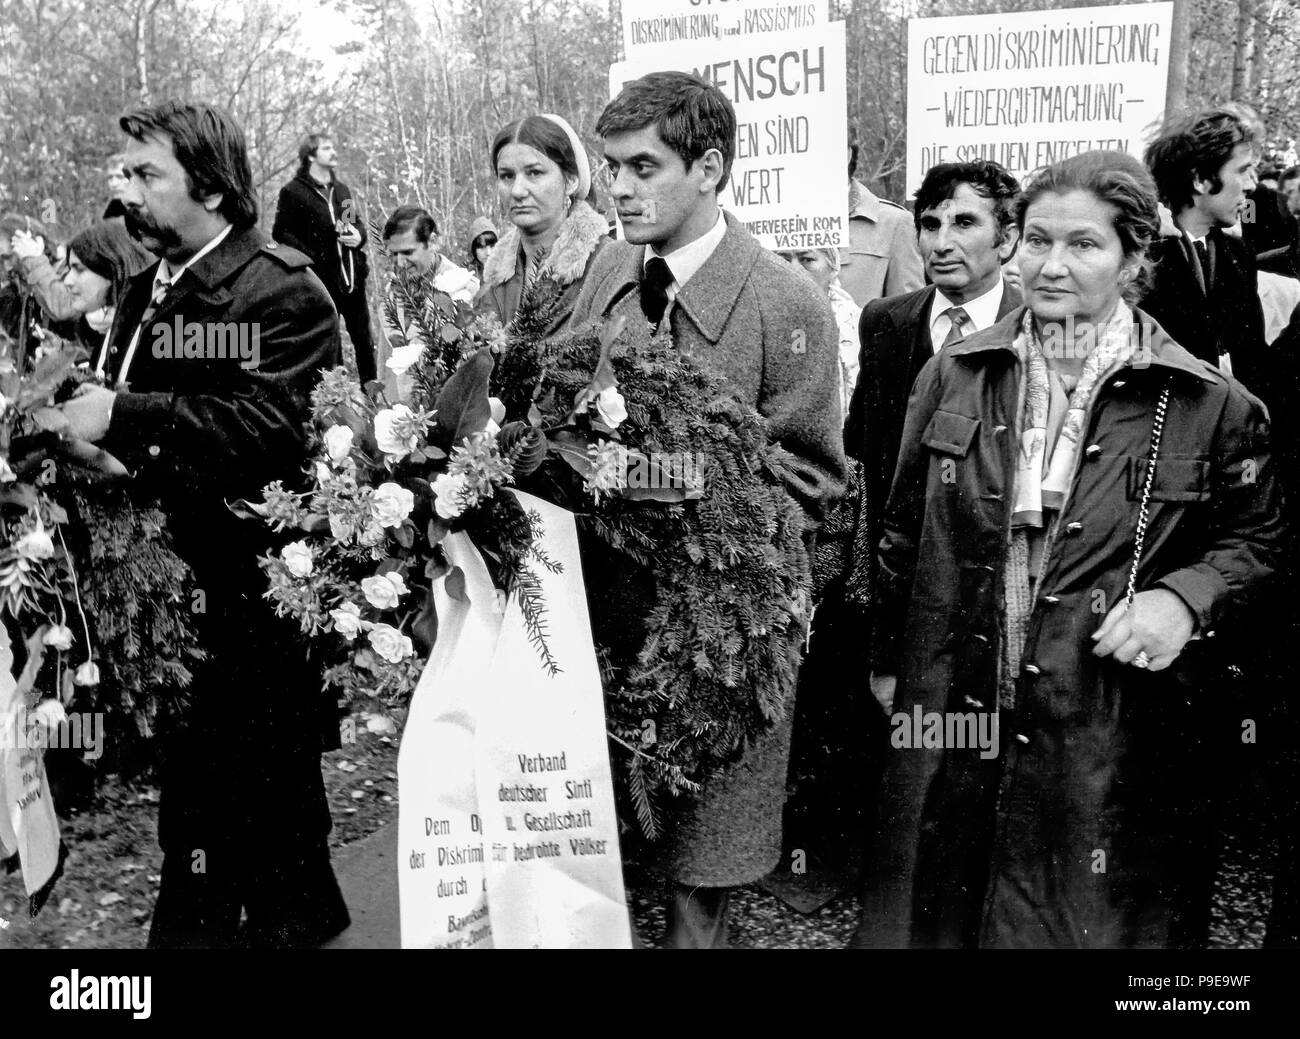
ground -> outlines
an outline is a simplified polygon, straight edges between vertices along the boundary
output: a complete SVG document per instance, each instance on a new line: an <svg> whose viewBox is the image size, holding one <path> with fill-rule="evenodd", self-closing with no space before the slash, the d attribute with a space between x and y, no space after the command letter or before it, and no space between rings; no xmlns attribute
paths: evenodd
<svg viewBox="0 0 1300 1039"><path fill-rule="evenodd" d="M20 874L0 878L0 933L0 948L144 948L157 889L161 857L156 838L158 791L149 784L127 784L109 777L87 808L61 816L63 835L71 853L48 905L35 919L29 919ZM356 742L325 756L322 766L334 820L333 847L352 845L397 819L397 739L361 730ZM766 948L843 948L857 923L857 899L846 893L810 915L803 915L755 886L739 891L734 902L731 937L734 946ZM1212 944L1221 947L1257 947L1262 942L1269 887L1264 855L1258 849L1265 845L1257 828L1250 825L1232 836L1216 890ZM653 938L663 932L663 915L655 889L629 877L631 906L640 932Z"/></svg>

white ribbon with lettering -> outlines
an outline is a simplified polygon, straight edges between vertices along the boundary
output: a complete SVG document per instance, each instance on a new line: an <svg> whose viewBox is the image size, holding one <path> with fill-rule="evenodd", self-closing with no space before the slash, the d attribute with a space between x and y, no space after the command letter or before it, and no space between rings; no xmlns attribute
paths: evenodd
<svg viewBox="0 0 1300 1039"><path fill-rule="evenodd" d="M31 746L18 727L27 725L26 704L12 672L14 659L8 629L0 621L0 803L0 858L6 858L17 852L27 893L32 894L40 890L52 876L58 864L59 835L57 818L46 780L42 746Z"/></svg>
<svg viewBox="0 0 1300 1039"><path fill-rule="evenodd" d="M537 566L546 606L546 641L562 672L550 677L529 641L520 608L513 598L501 614L483 559L465 534L451 534L443 543L449 562L464 573L465 601L450 597L442 580L434 587L439 626L435 648L415 690L399 753L399 887L403 948L453 947L628 948L631 943L605 730L603 696L591 633L573 515L569 511L515 491L523 507L541 514L545 550L563 569L555 574Z"/></svg>

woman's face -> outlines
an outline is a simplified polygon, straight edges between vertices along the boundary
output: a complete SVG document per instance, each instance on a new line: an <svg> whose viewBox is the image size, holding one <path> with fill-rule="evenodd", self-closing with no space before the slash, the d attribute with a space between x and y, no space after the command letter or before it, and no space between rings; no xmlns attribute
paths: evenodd
<svg viewBox="0 0 1300 1039"><path fill-rule="evenodd" d="M817 249L798 252L795 259L813 279L823 292L828 292L831 284L837 273L831 263L822 250Z"/></svg>
<svg viewBox="0 0 1300 1039"><path fill-rule="evenodd" d="M74 251L68 250L68 268L62 279L78 312L83 314L92 312L103 307L107 304L110 282L98 274L86 268Z"/></svg>
<svg viewBox="0 0 1300 1039"><path fill-rule="evenodd" d="M500 201L510 220L525 233L532 235L543 234L558 225L565 215L565 199L568 191L577 186L573 178L566 178L559 166L542 153L525 144L512 143L504 146L497 155L497 183Z"/></svg>
<svg viewBox="0 0 1300 1039"><path fill-rule="evenodd" d="M1018 259L1025 302L1040 322L1092 324L1108 317L1119 300L1122 288L1121 271L1131 271L1135 264L1125 260L1122 245L1114 228L1115 208L1088 191L1078 190L1063 194L1045 193L1032 203L1026 213Z"/></svg>
<svg viewBox="0 0 1300 1039"><path fill-rule="evenodd" d="M482 235L477 241L474 250L474 255L477 262L480 266L484 266L491 255L497 243L497 239L495 235Z"/></svg>

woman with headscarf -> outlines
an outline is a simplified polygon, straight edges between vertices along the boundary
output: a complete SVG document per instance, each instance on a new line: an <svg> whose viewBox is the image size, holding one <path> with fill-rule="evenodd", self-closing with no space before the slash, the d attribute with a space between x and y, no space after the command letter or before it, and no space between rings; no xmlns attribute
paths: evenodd
<svg viewBox="0 0 1300 1039"><path fill-rule="evenodd" d="M481 282L483 278L484 268L498 241L498 234L495 226L488 217L478 216L472 223L469 231L470 243L468 253L471 268Z"/></svg>
<svg viewBox="0 0 1300 1039"><path fill-rule="evenodd" d="M1240 612L1276 566L1281 525L1265 407L1242 386L1171 340L1149 316L1130 307L1146 274L1146 249L1159 232L1155 186L1144 166L1121 152L1092 152L1049 166L1026 187L1018 212L1025 305L928 361L913 390L881 544L872 682L896 687L888 764L858 943L885 946L1194 947L1206 944L1214 865L1214 828L1207 817L1216 778L1215 744L1225 730L1213 689L1200 690L1183 649Z"/></svg>
<svg viewBox="0 0 1300 1039"><path fill-rule="evenodd" d="M592 190L590 165L585 149L571 125L557 114L533 115L506 126L494 139L490 154L501 204L513 225L499 241L484 267L480 305L490 308L505 325L514 319L522 295L544 277L558 289L558 298L547 325L548 332L560 329L571 313L590 261L606 240L607 222L591 207Z"/></svg>

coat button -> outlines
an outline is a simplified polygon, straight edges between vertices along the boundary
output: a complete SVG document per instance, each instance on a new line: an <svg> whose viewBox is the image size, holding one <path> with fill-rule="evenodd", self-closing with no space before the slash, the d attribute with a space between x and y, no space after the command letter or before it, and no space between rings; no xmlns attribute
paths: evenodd
<svg viewBox="0 0 1300 1039"><path fill-rule="evenodd" d="M1082 523L1076 521L1068 524L1065 529L1067 534L1073 535L1077 535L1081 533L1083 529Z"/></svg>
<svg viewBox="0 0 1300 1039"><path fill-rule="evenodd" d="M1025 735L1018 732L1015 736L1016 740L1024 744L1029 744L1029 738Z"/></svg>
<svg viewBox="0 0 1300 1039"><path fill-rule="evenodd" d="M1126 380L1121 379L1117 379L1112 383L1113 387L1118 388L1123 388L1126 384Z"/></svg>
<svg viewBox="0 0 1300 1039"><path fill-rule="evenodd" d="M1085 457L1090 460L1095 460L1101 453L1101 446L1097 444L1093 444L1086 447L1085 452Z"/></svg>
<svg viewBox="0 0 1300 1039"><path fill-rule="evenodd" d="M964 695L964 702L969 705L977 709L983 709L984 705L982 702L975 699L969 695Z"/></svg>
<svg viewBox="0 0 1300 1039"><path fill-rule="evenodd" d="M1060 601L1059 597L1052 595L1047 595L1043 597L1044 604L1053 605L1057 605Z"/></svg>
<svg viewBox="0 0 1300 1039"><path fill-rule="evenodd" d="M160 454L160 447L157 445L149 445L148 449L148 454L152 457L158 457Z"/></svg>
<svg viewBox="0 0 1300 1039"><path fill-rule="evenodd" d="M1024 670L1035 676L1041 675L1041 668L1035 664L1031 663L1024 664Z"/></svg>

